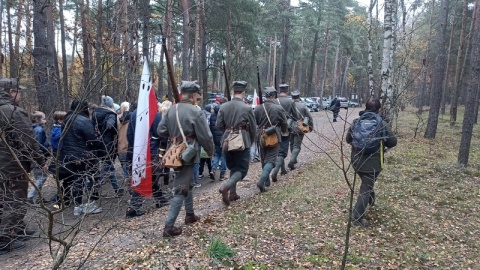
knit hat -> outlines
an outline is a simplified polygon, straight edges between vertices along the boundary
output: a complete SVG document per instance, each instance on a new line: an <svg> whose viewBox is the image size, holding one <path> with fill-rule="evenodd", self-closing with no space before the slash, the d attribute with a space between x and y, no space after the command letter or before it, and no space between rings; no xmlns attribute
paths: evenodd
<svg viewBox="0 0 480 270"><path fill-rule="evenodd" d="M113 109L114 107L114 100L109 96L102 95L101 101L101 105L104 106L108 107Z"/></svg>

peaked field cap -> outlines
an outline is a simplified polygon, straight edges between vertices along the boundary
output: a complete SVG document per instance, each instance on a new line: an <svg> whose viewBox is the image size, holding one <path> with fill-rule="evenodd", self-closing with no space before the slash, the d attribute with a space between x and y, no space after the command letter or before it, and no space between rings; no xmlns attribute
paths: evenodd
<svg viewBox="0 0 480 270"><path fill-rule="evenodd" d="M277 92L275 88L273 87L272 87L268 86L270 87L265 87L263 93L264 91L265 96L274 96Z"/></svg>
<svg viewBox="0 0 480 270"><path fill-rule="evenodd" d="M233 84L233 90L236 91L245 91L248 84L246 81L234 81Z"/></svg>
<svg viewBox="0 0 480 270"><path fill-rule="evenodd" d="M299 97L300 96L300 92L298 90L294 90L296 91L291 92L291 96L294 97Z"/></svg>
<svg viewBox="0 0 480 270"><path fill-rule="evenodd" d="M280 84L279 86L280 92L288 92L289 85L287 84Z"/></svg>
<svg viewBox="0 0 480 270"><path fill-rule="evenodd" d="M181 93L187 93L185 94L191 93L195 93L200 92L200 86L195 82L197 81L182 81L181 86L180 84L180 89Z"/></svg>
<svg viewBox="0 0 480 270"><path fill-rule="evenodd" d="M0 88L7 89L26 89L24 86L18 85L18 81L17 78L0 78Z"/></svg>

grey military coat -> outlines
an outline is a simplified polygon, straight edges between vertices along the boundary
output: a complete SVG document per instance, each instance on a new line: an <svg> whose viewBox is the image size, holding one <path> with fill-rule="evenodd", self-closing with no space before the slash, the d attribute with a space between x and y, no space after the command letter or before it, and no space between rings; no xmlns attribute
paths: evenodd
<svg viewBox="0 0 480 270"><path fill-rule="evenodd" d="M240 98L233 97L232 100L220 106L216 122L216 127L222 130L226 130L221 140L222 144L224 140L230 133L232 128L237 129L240 127L242 128L242 134L244 142L245 148L250 148L252 142L256 137L256 128L257 126L253 111L250 106L246 105Z"/></svg>
<svg viewBox="0 0 480 270"><path fill-rule="evenodd" d="M192 162L188 163L184 162L183 165L192 165L200 162L200 151L202 146L209 156L213 156L214 152L214 147L213 138L203 112L193 105L189 103L180 102L180 103L171 107L162 118L157 130L158 135L162 137L172 138L174 137L181 138L182 136L177 122L176 115L177 105L178 107L179 122L187 139L188 144L192 144L195 140L195 146L198 150L196 155L192 160Z"/></svg>

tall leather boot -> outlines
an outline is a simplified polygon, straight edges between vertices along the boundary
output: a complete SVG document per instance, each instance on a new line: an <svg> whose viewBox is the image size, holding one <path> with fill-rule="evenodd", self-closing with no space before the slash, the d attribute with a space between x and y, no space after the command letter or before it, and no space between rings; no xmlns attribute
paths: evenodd
<svg viewBox="0 0 480 270"><path fill-rule="evenodd" d="M282 165L283 159L283 157L279 156L278 155L275 164L275 166L272 171L272 180L273 182L277 182L277 176L280 169Z"/></svg>
<svg viewBox="0 0 480 270"><path fill-rule="evenodd" d="M294 166L297 162L297 158L300 152L300 150L298 149L293 149L291 153L291 157L289 162L288 165L288 166L290 170L294 170L295 168L295 166Z"/></svg>
<svg viewBox="0 0 480 270"><path fill-rule="evenodd" d="M281 174L282 176L287 174L287 172L285 166L285 160L283 157L281 167Z"/></svg>
<svg viewBox="0 0 480 270"><path fill-rule="evenodd" d="M266 163L263 168L262 174L258 182L257 183L257 187L261 190L259 191L264 192L266 191L265 187L265 183L269 178L270 173L274 167L274 164L272 163Z"/></svg>

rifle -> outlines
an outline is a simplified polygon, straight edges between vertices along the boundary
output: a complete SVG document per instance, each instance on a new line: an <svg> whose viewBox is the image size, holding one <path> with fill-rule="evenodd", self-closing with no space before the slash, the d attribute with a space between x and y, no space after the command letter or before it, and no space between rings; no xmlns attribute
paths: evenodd
<svg viewBox="0 0 480 270"><path fill-rule="evenodd" d="M160 26L160 30L162 38L162 47L166 59L167 69L168 76L172 87L172 90L175 103L179 103L180 101L180 97L176 82L174 77L172 65L171 61L168 54L166 43L166 38L163 34L163 31L161 23Z"/></svg>
<svg viewBox="0 0 480 270"><path fill-rule="evenodd" d="M277 91L278 93L279 89L278 83L277 79L277 76L275 73L274 78L274 87Z"/></svg>
<svg viewBox="0 0 480 270"><path fill-rule="evenodd" d="M262 94L260 78L259 69L259 68L257 64L257 78L258 88L258 92L259 104L263 104L263 98Z"/></svg>
<svg viewBox="0 0 480 270"><path fill-rule="evenodd" d="M225 85L226 83L225 90L225 94L229 102L230 100L231 102L230 89L228 79L226 64L226 62L224 58L222 62L223 68L223 70L225 78Z"/></svg>

